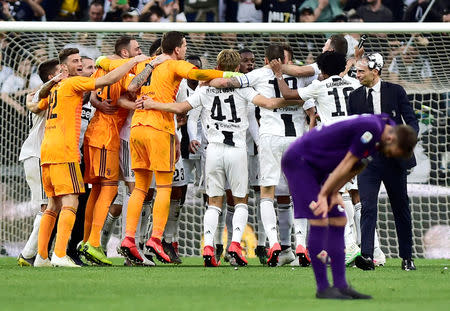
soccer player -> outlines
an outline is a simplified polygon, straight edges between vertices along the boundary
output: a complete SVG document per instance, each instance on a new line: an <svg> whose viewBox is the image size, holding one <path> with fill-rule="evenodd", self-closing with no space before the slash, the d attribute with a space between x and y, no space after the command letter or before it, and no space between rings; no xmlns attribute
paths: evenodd
<svg viewBox="0 0 450 311"><path fill-rule="evenodd" d="M267 264L272 267L278 265L278 255L284 250L288 256L291 249L292 210L287 185L281 171L281 154L296 137L301 136L304 130L305 116L303 111L311 108L306 106L295 106L273 110L261 108L261 114L259 134L259 154L261 194L260 212L265 231L269 240L269 250ZM216 79L211 81L210 85L216 87L233 87L252 86L263 95L269 98L281 97L276 78L268 65L271 60L278 59L285 61L283 46L274 44L266 47L265 67L254 70L241 77L236 77L229 79ZM282 245L278 242L277 221L274 205L275 187L277 191L277 199L279 210L280 238ZM304 80L286 76L291 87L295 89L304 85ZM295 259L295 255L291 254L291 261Z"/></svg>
<svg viewBox="0 0 450 311"><path fill-rule="evenodd" d="M378 151L388 157L410 157L417 140L416 132L410 127L405 125L395 126L394 122L385 115L364 115L331 124L317 127L293 143L283 155L282 163L283 171L288 181L290 191L292 196L296 218L308 218L310 225L308 241L308 247L317 284L316 298L333 299L370 299L371 296L358 293L348 285L345 275L345 258L344 229L346 218L342 198L339 193L342 186L362 170L367 164L367 159ZM327 255L330 259L334 285L330 287L327 277Z"/></svg>
<svg viewBox="0 0 450 311"><path fill-rule="evenodd" d="M155 102L151 100L144 100L144 106L148 109L156 109L176 113L183 113L193 108L202 107L202 119L203 127L207 129L206 133L208 141L205 167L206 183L206 190L208 197L208 207L204 216L204 227L205 245L203 255L205 266L218 266L220 262L216 261L214 249L214 237L222 207L225 190L225 179L229 183L235 205L235 212L233 218L233 232L232 241L228 251L235 260L237 264L242 266L247 265L247 260L242 254L242 249L240 243L248 218L247 200L248 182L246 139L246 131L248 126L247 107L250 102L271 109L276 105L285 102L280 99L269 99L259 94L252 88L236 89L232 88L222 89L217 89L213 87L205 87L198 90L184 102L171 104ZM231 50L222 50L217 57L217 66L220 70L237 71L240 63L240 56L238 52Z"/></svg>
<svg viewBox="0 0 450 311"><path fill-rule="evenodd" d="M163 251L161 240L168 217L175 158L179 155L179 143L175 134L174 118L172 113L150 110L143 110L137 109L133 115L130 139L132 162L132 167L135 173L136 185L130 198L127 213L126 236L121 245L121 249L131 261L142 261L135 244L135 232L144 199L151 182L154 172L157 189L153 210L153 225L151 237L145 245L161 262L170 262L170 257ZM180 82L183 78L201 80L208 80L224 76L224 72L215 70L201 70L184 60L187 44L183 34L179 32L173 31L164 34L161 43L163 55L171 58L153 71L152 64L146 63L136 69L137 75L130 84L127 91L138 91L138 98L147 95L156 100L163 102L173 102ZM106 62L103 66L111 67L115 64L111 62Z"/></svg>
<svg viewBox="0 0 450 311"><path fill-rule="evenodd" d="M104 251L100 246L101 231L107 218L108 210L117 192L119 173L119 167L120 131L126 120L129 111L137 108L136 104L120 107L118 99L127 91L128 86L135 75L125 75L120 81L91 94L91 101L106 101L110 106L119 108L113 113L105 113L100 110L96 111L86 131L84 145L85 174L84 178L86 182L92 184L92 189L86 206L83 241L80 246L86 258L94 263L112 265L111 261L106 258ZM121 57L121 52L126 57L132 57L142 54L138 42L131 37L125 36L117 40L115 46L115 57ZM94 78L107 74L101 67L94 74ZM156 67L157 63L155 59L152 64Z"/></svg>
<svg viewBox="0 0 450 311"><path fill-rule="evenodd" d="M31 110L38 113L48 107L48 115L41 152L42 178L45 192L49 198L49 203L42 217L39 231L38 244L38 254L33 266L56 266L79 267L66 254L67 245L74 222L78 203L78 194L84 192L84 185L79 165L80 157L78 145L81 116L82 97L85 91L89 91L113 84L118 81L136 64L147 59L147 56L139 56L132 59L119 68L98 79L78 76L82 70L81 58L78 49L65 49L59 54L61 66L69 77L63 80L53 87L47 103L42 101ZM59 219L54 252L51 262L48 257L48 241L59 212Z"/></svg>
<svg viewBox="0 0 450 311"><path fill-rule="evenodd" d="M28 185L31 191L31 203L39 205L40 210L37 214L33 223L33 229L24 248L21 252L17 260L19 266L32 266L37 252L38 237L39 227L43 212L45 211L48 201L43 188L41 176L40 155L40 151L45 125L45 121L47 117L47 111L45 110L37 114L30 113L29 117L32 124L28 137L23 143L19 157L19 161L23 162L26 179ZM30 94L30 101L39 102L39 98L46 98L52 86L58 82L62 77L60 73L59 59L51 59L40 64L38 68L38 73L41 79L45 83L34 95ZM40 95L43 89L42 96Z"/></svg>
<svg viewBox="0 0 450 311"><path fill-rule="evenodd" d="M308 100L312 99L316 100L318 113L323 124L330 124L347 116L347 99L349 95L353 90L358 88L360 84L358 80L345 76L341 77L340 74L345 70L346 62L345 55L332 51L327 51L317 57L317 63L318 67L321 71L324 80L320 81L316 80L308 86L294 91L289 88L282 78L282 63L276 60L270 63L279 82L280 91L285 99L297 99ZM353 226L347 226L346 231L346 248L347 256L346 263L349 264L359 255L360 250L356 243L352 230ZM349 215L353 215L353 208L352 203L348 198L345 202L346 211ZM351 217L350 224L353 224L353 217Z"/></svg>

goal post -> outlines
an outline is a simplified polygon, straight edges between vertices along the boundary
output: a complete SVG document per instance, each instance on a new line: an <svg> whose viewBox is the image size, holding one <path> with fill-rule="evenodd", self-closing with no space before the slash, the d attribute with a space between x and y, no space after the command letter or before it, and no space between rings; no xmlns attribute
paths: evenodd
<svg viewBox="0 0 450 311"><path fill-rule="evenodd" d="M1 159L0 208L0 254L16 256L24 244L32 228L34 216L38 209L30 200L30 195L24 176L22 164L18 160L20 148L27 135L29 127L25 106L25 95L36 87L36 69L39 63L46 59L56 57L59 50L67 46L79 47L81 54L95 58L100 55L112 54L115 40L121 35L130 34L137 38L145 54L153 41L165 32L173 30L186 32L188 44L187 55L199 55L203 62L203 68L214 68L218 52L225 48L248 48L255 54L257 67L264 66L264 48L272 42L288 44L293 48L295 64L307 64L315 60L329 36L335 33L346 34L351 47L357 43L359 34L369 35L364 47L367 52L377 52L383 55L385 63L382 72L381 79L401 84L405 89L419 119L420 128L419 141L415 151L418 164L408 176L408 192L410 198L413 224L414 256L425 257L431 253L429 244L436 245L435 238L426 238L428 232L437 226L450 227L450 61L450 23L304 23L282 24L256 23L127 23L49 22L2 22L0 26L1 54L1 69L10 68L10 75L18 76L25 83L4 89L5 81L0 81L1 98L0 125L0 155ZM182 255L193 256L200 255L202 236L203 203L195 188L190 186L188 197L181 213L180 238L180 250ZM380 194L378 230L383 251L389 256L398 257L398 248L394 223L386 193L382 190ZM249 204L249 216L248 252L252 251L256 217L255 199L251 197Z"/></svg>

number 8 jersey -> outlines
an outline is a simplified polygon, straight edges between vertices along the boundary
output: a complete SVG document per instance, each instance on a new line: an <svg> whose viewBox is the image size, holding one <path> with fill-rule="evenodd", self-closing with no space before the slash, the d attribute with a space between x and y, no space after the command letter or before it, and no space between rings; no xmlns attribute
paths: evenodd
<svg viewBox="0 0 450 311"><path fill-rule="evenodd" d="M248 127L248 122L247 109L248 103L251 103L254 97L259 94L252 88L233 89L229 88L222 89L218 89L211 87L200 87L187 100L194 110L198 106L203 106L201 117L203 128L206 129L206 135L209 143L221 143L232 146L239 147L246 147L246 131Z"/></svg>

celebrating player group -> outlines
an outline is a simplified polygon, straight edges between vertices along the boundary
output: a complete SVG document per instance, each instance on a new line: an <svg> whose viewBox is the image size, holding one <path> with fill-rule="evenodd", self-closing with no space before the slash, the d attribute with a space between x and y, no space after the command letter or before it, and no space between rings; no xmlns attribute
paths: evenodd
<svg viewBox="0 0 450 311"><path fill-rule="evenodd" d="M201 57L187 54L189 48L184 34L174 31L166 33L150 47L149 56L143 54L136 39L125 35L116 41L114 55L102 56L95 61L81 56L77 49L63 49L57 59L49 60L39 65L39 74L44 83L40 89L27 97L27 107L33 114L33 126L20 154L33 198L41 204L41 211L36 217L32 233L18 260L18 265L80 267L86 264L111 265L105 250L115 222L122 215L122 240L118 249L128 265L155 265L154 257L164 263L182 263L178 253L178 227L180 211L186 198L187 183L194 182L203 187L205 207L203 222L203 258L205 267L218 267L223 259L235 266L248 265L241 243L248 220L248 194L251 187L255 190L258 224L256 253L261 263L270 267L286 265L312 266L317 283L317 298L338 299L366 299L371 298L352 289L346 282L345 267L352 264L360 253L359 221L361 206L354 176L363 170L374 154L403 158L410 157L416 142L416 132L408 125L397 125L385 114L347 116L347 100L352 91L361 87L360 81L347 75L349 68L356 65L357 77L364 71L379 72L383 61L380 54L362 56L362 49L356 48L357 59L346 60L347 42L342 35L332 35L314 64L302 66L292 65L292 50L288 45L270 44L265 48L264 67L255 69L255 57L251 50L222 50L217 56L216 69L202 69ZM386 262L375 232L374 265L382 265ZM226 222L229 239L223 256L220 222ZM54 228L56 233L53 255L48 254ZM329 284L326 270L330 262L334 285ZM291 248L291 233L295 234L295 249Z"/></svg>

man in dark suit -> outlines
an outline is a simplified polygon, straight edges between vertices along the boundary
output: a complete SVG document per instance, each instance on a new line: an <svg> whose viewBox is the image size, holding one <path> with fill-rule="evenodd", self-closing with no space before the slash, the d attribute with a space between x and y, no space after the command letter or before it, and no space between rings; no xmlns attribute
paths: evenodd
<svg viewBox="0 0 450 311"><path fill-rule="evenodd" d="M385 185L394 217L398 239L400 257L402 258L402 270L415 270L416 268L412 259L412 230L409 200L407 193L407 170L415 166L416 162L414 157L406 160L387 158L379 153L374 156L373 160L363 172L358 177L358 186L362 205L361 218L361 255L355 259L356 266L364 270L374 270L373 256L374 244L374 233L376 228L378 196L381 182ZM357 76L362 86L350 93L348 101L348 114L374 114L387 113L398 124L403 124L403 120L418 133L418 122L403 86L382 81L380 76L383 65L383 57L377 53L365 57L357 62Z"/></svg>

